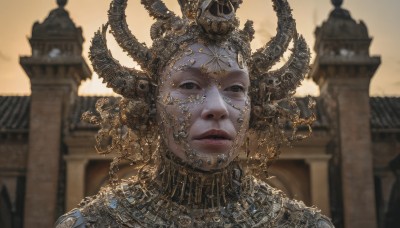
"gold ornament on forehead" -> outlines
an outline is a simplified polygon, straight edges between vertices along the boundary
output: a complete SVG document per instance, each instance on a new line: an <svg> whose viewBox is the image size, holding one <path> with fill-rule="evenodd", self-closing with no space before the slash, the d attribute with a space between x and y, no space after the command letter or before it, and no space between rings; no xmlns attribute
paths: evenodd
<svg viewBox="0 0 400 228"><path fill-rule="evenodd" d="M241 52L239 51L237 55L237 61L240 68L243 69L245 66L245 61Z"/></svg>
<svg viewBox="0 0 400 228"><path fill-rule="evenodd" d="M231 53L226 50L226 49L213 46L207 46L204 48L200 48L196 51L193 52L195 53L202 54L207 56L210 57L210 60L204 64L203 64L201 68L207 71L203 73L215 73L222 72L226 71L226 67L232 67L232 63L235 57L231 56L236 54L232 53Z"/></svg>

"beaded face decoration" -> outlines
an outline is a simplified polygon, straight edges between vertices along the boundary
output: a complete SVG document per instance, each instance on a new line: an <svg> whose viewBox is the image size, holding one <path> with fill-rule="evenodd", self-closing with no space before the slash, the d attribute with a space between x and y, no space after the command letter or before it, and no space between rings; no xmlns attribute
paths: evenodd
<svg viewBox="0 0 400 228"><path fill-rule="evenodd" d="M300 84L309 68L310 53L304 38L297 33L294 20L287 0L272 0L278 19L277 35L262 48L252 53L250 43L254 37L253 23L249 20L244 24L244 28L240 30L236 12L243 0L178 0L182 11L182 18L176 15L160 0L140 0L156 22L151 26L150 33L154 44L150 48L138 41L128 28L125 12L128 0L113 0L110 6L108 22L94 36L90 50L90 56L94 69L114 91L124 97L116 102L109 100L100 100L97 105L98 115L86 113L83 118L102 127L98 135L98 151L103 154L117 151L119 155L112 164L117 164L120 159L127 159L133 163L139 162L150 163L154 162L157 156L169 156L171 141L182 146L185 154L174 154L182 160L195 168L206 170L222 168L236 157L240 148L246 140L246 156L261 161L262 167L267 167L269 162L278 156L281 144L306 137L295 133L299 125L310 126L315 117L301 118L293 96L295 90ZM232 136L227 132L219 132L209 137L233 138L228 150L213 157L203 156L201 150L194 150L190 140L190 131L195 119L193 110L197 106L207 104L208 92L213 89L218 92L218 96L236 119L232 121ZM105 34L109 26L118 44L140 65L141 70L127 68L119 64L108 49ZM234 71L241 72L249 81L248 85L237 86L236 82L224 87L225 79ZM206 85L198 83L176 85L173 80L180 74L202 77ZM292 41L293 45L291 57L280 69L270 70L281 58ZM175 96L164 88L184 90L185 96ZM286 134L283 129L289 124L293 129L292 134ZM237 103L235 96L241 93L243 99ZM309 108L313 108L314 102L310 102ZM244 138L252 138L254 143ZM197 92L193 94L193 85ZM210 130L219 130L213 126ZM164 151L163 155L155 151Z"/></svg>

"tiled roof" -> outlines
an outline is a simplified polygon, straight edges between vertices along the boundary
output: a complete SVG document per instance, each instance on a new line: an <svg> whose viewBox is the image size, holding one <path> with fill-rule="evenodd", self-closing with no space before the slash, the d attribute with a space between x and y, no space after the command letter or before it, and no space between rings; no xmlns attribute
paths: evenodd
<svg viewBox="0 0 400 228"><path fill-rule="evenodd" d="M9 131L27 131L29 127L29 111L30 97L26 96L0 96L0 132ZM396 130L400 131L400 97L371 97L370 101L371 107L371 126L373 130ZM86 111L95 111L95 103L101 96L80 96L77 100L70 117L70 130L83 129L97 129L93 125L87 124L80 120L81 115ZM317 102L317 108L316 110L317 120L314 124L314 128L328 127L328 122L318 98L316 98ZM300 109L304 116L309 116L307 109L308 98L297 98L297 102Z"/></svg>
<svg viewBox="0 0 400 228"><path fill-rule="evenodd" d="M371 109L371 129L388 130L400 130L400 97L371 97L370 101Z"/></svg>
<svg viewBox="0 0 400 228"><path fill-rule="evenodd" d="M29 120L30 96L0 96L0 132L9 131L28 131L29 125Z"/></svg>

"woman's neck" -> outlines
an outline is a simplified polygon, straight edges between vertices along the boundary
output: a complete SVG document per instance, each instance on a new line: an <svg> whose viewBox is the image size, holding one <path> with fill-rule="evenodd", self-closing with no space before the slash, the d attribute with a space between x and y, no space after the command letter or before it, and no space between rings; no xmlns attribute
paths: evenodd
<svg viewBox="0 0 400 228"><path fill-rule="evenodd" d="M196 170L186 165L180 164L173 159L163 157L157 170L154 179L158 187L164 195L179 204L189 206L193 208L202 209L224 206L229 202L235 201L238 199L242 189L241 185L242 183L243 171L237 162L233 162L227 166L227 167L217 171L208 171L210 172Z"/></svg>

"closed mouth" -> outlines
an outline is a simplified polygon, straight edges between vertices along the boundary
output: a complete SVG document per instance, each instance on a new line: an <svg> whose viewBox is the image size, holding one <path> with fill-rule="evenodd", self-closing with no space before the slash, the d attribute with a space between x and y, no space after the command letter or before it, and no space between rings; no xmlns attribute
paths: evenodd
<svg viewBox="0 0 400 228"><path fill-rule="evenodd" d="M224 131L220 130L211 130L193 138L195 140L232 140L232 138L229 134Z"/></svg>

